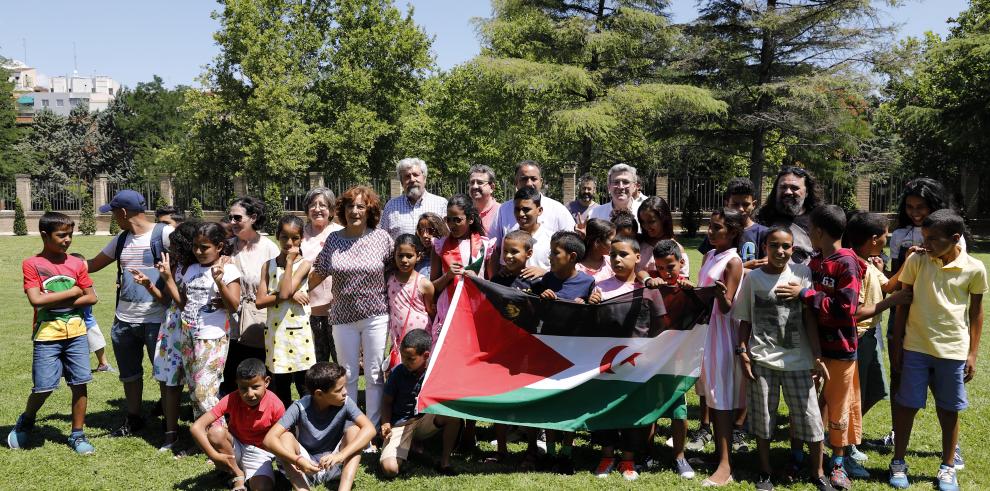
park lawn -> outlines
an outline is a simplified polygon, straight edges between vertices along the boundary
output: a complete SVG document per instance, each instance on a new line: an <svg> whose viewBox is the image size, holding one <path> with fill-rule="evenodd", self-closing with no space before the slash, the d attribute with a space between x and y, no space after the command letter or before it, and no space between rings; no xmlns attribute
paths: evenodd
<svg viewBox="0 0 990 491"><path fill-rule="evenodd" d="M156 450L164 435L157 421L152 420L142 437L112 439L106 436L122 419L123 390L115 375L100 373L89 386L88 435L97 450L95 455L85 457L74 454L64 442L69 430L69 391L63 387L55 392L40 412L29 450L15 451L0 447L0 461L5 465L0 475L0 489L229 489L225 478L212 470L201 453L177 459ZM376 455L365 456L356 484L359 490L395 486L436 489L575 488L630 488L617 473L602 481L590 474L598 459L598 452L584 445L575 450L577 476L516 472L523 447L518 443L510 446L516 457L506 464L485 464L481 458L455 454L454 465L463 472L458 477L439 477L428 462L414 462L397 481L384 481L375 473ZM31 386L31 310L22 291L21 260L41 249L39 237L0 237L0 296L5 302L0 314L0 368L6 396L0 400L0 430L5 438L23 407ZM968 387L971 408L963 413L961 439L967 466L959 475L963 489L990 489L990 428L984 423L990 420L990 393L987 341L983 343L977 377ZM913 489L930 489L939 463L940 435L931 399L928 409L918 415L909 456ZM109 267L93 276L102 300L96 307L96 315L109 344L109 329L113 316L115 267ZM669 470L643 473L633 487L645 489L695 488L708 473L698 468L699 476L691 482L682 480ZM886 484L888 455L867 451L872 480L855 482L855 489L889 489ZM890 428L889 404L883 401L865 417L865 438L877 438ZM735 457L736 478L747 480L728 489L751 489L757 466L755 451ZM71 250L92 257L105 245L109 238L77 236ZM158 397L157 384L152 381L146 359L144 398L147 411ZM788 457L785 441L774 442L773 461L784 466ZM698 240L684 240L691 254L692 273L695 277L702 258L693 249ZM494 439L489 427L479 428L479 441ZM692 418L697 414L697 398L692 392L688 398ZM193 446L187 435L188 422L183 422L182 446ZM976 254L985 264L990 263L990 254ZM814 489L809 484L799 484L791 489ZM487 443L480 444L483 450L493 450ZM700 457L711 456L710 446ZM112 350L108 344L108 353L114 365Z"/></svg>

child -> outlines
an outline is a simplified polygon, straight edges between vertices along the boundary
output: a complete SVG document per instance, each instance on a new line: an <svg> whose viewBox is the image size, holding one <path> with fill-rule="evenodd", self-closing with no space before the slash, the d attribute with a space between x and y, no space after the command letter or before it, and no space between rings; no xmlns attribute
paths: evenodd
<svg viewBox="0 0 990 491"><path fill-rule="evenodd" d="M87 384L92 380L86 326L82 318L81 308L96 304L97 297L84 260L65 254L72 242L74 221L64 213L46 212L39 220L38 226L44 249L38 254L23 260L22 265L24 290L34 310L32 337L33 342L32 369L33 387L25 408L7 438L7 444L12 449L21 449L27 445L29 434L33 430L37 413L45 401L58 386L60 378L64 376L72 394L72 429L67 442L75 452L85 455L92 454L95 450L83 433L87 404Z"/></svg>
<svg viewBox="0 0 990 491"><path fill-rule="evenodd" d="M896 394L897 405L894 423L896 436L894 455L890 465L890 484L896 488L908 488L907 465L904 460L917 410L925 407L928 386L934 396L942 435L942 463L936 476L940 490L959 490L954 453L958 442L958 413L968 406L965 384L971 381L975 375L983 317L982 297L988 290L985 266L967 253L959 243L965 232L964 220L952 210L943 209L929 214L922 223L924 254L915 254L907 259L900 277L904 289L913 294L911 307L897 309L893 341L890 346L893 370L900 371L903 383Z"/></svg>
<svg viewBox="0 0 990 491"><path fill-rule="evenodd" d="M307 370L305 382L308 394L292 404L278 422L273 425L264 438L264 446L279 459L279 466L289 479L294 489L307 489L339 478L338 490L351 490L359 466L362 450L369 445L376 432L371 420L361 412L352 398L348 397L346 386L346 369L334 363L318 362Z"/></svg>
<svg viewBox="0 0 990 491"><path fill-rule="evenodd" d="M613 274L610 264L609 256L611 249L612 240L616 235L614 223L601 219L594 218L587 221L585 228L585 237L584 242L587 253L584 259L577 264L577 269L590 275L598 282L611 278Z"/></svg>
<svg viewBox="0 0 990 491"><path fill-rule="evenodd" d="M234 490L259 489L273 490L274 476L272 463L273 455L265 447L264 440L268 431L285 414L285 408L277 396L267 389L270 382L264 362L255 358L248 358L238 364L236 371L237 392L226 395L212 408L196 420L190 429L190 433L217 468L233 474L232 484ZM227 417L226 429L223 424L214 424L215 420L223 421Z"/></svg>
<svg viewBox="0 0 990 491"><path fill-rule="evenodd" d="M94 372L115 372L112 366L110 366L105 353L106 341L103 335L93 312L92 306L87 306L80 309L82 317L86 326L88 343L90 352L96 355L98 365ZM85 257L81 254L77 253L71 253L70 255L84 261L84 265L87 265Z"/></svg>
<svg viewBox="0 0 990 491"><path fill-rule="evenodd" d="M156 223L164 223L174 228L177 228L179 224L183 223L186 219L184 213L179 211L173 206L166 205L158 208L155 212Z"/></svg>
<svg viewBox="0 0 990 491"><path fill-rule="evenodd" d="M905 296L897 294L884 298L898 282L899 272L889 279L882 272L883 262L880 257L887 242L888 230L886 217L875 213L856 212L849 219L843 239L843 244L852 249L866 264L864 278L861 286L857 314L857 334L858 338L857 361L861 392L862 417L877 403L888 398L888 386L881 358L882 345L881 341L880 314L885 310L900 303L901 299L911 300ZM847 450L847 455L852 459L845 459L847 470L853 477L865 478L870 476L857 462L866 460L867 456L851 445Z"/></svg>
<svg viewBox="0 0 990 491"><path fill-rule="evenodd" d="M827 372L821 360L816 321L810 308L804 308L798 299L783 300L773 293L777 285L794 282L806 288L811 286L811 272L806 265L790 263L793 247L793 235L787 227L775 227L767 232L764 245L766 264L749 272L743 280L733 311L733 317L739 321L739 354L745 374L749 380L747 398L749 432L756 436L760 462L760 472L756 485L757 489L774 489L771 482L770 443L776 428L776 418L781 389L791 416L792 438L802 442L794 451L802 453L803 442L807 442L810 449L809 473L818 490L831 489L829 481L824 475L822 467L824 431L815 384L809 371L822 378Z"/></svg>
<svg viewBox="0 0 990 491"><path fill-rule="evenodd" d="M401 341L402 362L393 369L386 383L385 394L381 411L382 419L381 431L384 442L379 463L382 471L386 477L394 477L399 473L402 463L406 461L411 448L415 442L427 439L442 431L443 446L437 471L442 475L451 476L456 474L450 463L450 456L455 446L462 420L431 414L416 414L416 406L418 395L424 379L431 349L431 338L428 332L421 330L410 330Z"/></svg>
<svg viewBox="0 0 990 491"><path fill-rule="evenodd" d="M737 210L745 216L745 226L742 239L738 251L745 269L749 270L758 268L766 264L763 242L768 231L767 227L754 221L752 217L755 212L759 201L751 179L738 177L732 179L728 182L725 197L725 206ZM698 249L704 255L712 248L706 237Z"/></svg>
<svg viewBox="0 0 990 491"><path fill-rule="evenodd" d="M420 217L417 224L416 235L420 240L424 251L420 260L416 265L416 271L426 278L431 278L430 274L433 252L433 243L434 239L441 239L449 236L449 230L443 218L435 213L429 212L424 212Z"/></svg>
<svg viewBox="0 0 990 491"><path fill-rule="evenodd" d="M514 194L514 213L519 230L529 233L533 239L532 253L527 260L526 267L521 274L526 278L533 280L540 278L550 267L550 243L552 239L550 229L539 224L539 217L544 213L541 205L542 195L535 188L523 187ZM494 273L495 267L493 263L490 275Z"/></svg>
<svg viewBox="0 0 990 491"><path fill-rule="evenodd" d="M702 363L701 374L695 389L702 396L714 422L714 437L719 463L715 472L704 481L703 485L722 485L732 481L731 468L729 459L730 445L733 429L733 411L745 407L745 381L735 351L738 346L738 334L735 321L729 315L743 271L742 263L737 252L745 221L744 216L735 209L723 208L712 213L709 224L708 238L713 247L705 256L699 275L699 287L715 286L717 292L712 307Z"/></svg>
<svg viewBox="0 0 990 491"><path fill-rule="evenodd" d="M492 277L492 281L501 285L523 290L530 290L534 282L530 279L523 276L523 272L529 259L532 255L535 241L528 232L521 230L513 230L506 235L502 242L501 249L501 266L497 273Z"/></svg>
<svg viewBox="0 0 990 491"><path fill-rule="evenodd" d="M544 299L560 299L586 304L594 293L595 281L589 274L577 271L576 264L585 257L585 245L576 232L558 231L551 238L550 270L533 287L533 292ZM574 474L572 455L574 433L548 431L547 456L556 460L555 465L557 472L563 474ZM553 439L559 435L562 445L558 457Z"/></svg>
<svg viewBox="0 0 990 491"><path fill-rule="evenodd" d="M401 361L399 346L406 333L416 329L429 331L432 323L434 289L431 281L413 269L422 254L423 247L416 235L402 234L396 238L394 245L393 260L396 270L388 279L387 283L390 314L389 335L391 343L389 358L389 370L395 368Z"/></svg>
<svg viewBox="0 0 990 491"><path fill-rule="evenodd" d="M663 198L655 196L646 199L638 210L639 225L641 232L638 237L642 253L640 262L638 266L639 279L645 283L646 278L656 276L656 269L652 252L653 247L661 240L674 240L673 221L669 206ZM686 279L690 275L690 266L688 257L681 246L681 255L684 262L680 270Z"/></svg>
<svg viewBox="0 0 990 491"><path fill-rule="evenodd" d="M851 485L844 461L846 446L860 444L861 430L860 394L857 358L856 312L858 307L862 279L865 273L866 263L851 250L841 248L841 240L846 225L845 212L836 205L817 206L811 214L809 234L812 246L818 253L810 262L814 285L809 288L792 283L775 287L775 294L782 300L800 298L816 315L823 361L829 375L822 392L823 415L828 421L828 439L833 451L833 457L828 470L832 487L848 489Z"/></svg>
<svg viewBox="0 0 990 491"><path fill-rule="evenodd" d="M646 286L652 289L661 287L690 289L694 287L681 273L683 252L681 247L675 240L666 239L658 242L652 250L659 280L663 285L654 283L653 287ZM672 435L670 443L673 448L674 460L674 467L679 476L690 480L695 476L695 472L687 460L684 453L688 441L686 399L682 399L681 403L669 411L667 415L671 419ZM707 437L697 450L701 450L707 442L711 441L711 430L706 411L702 407L702 427L696 432L703 432ZM635 241L638 247L639 242Z"/></svg>
<svg viewBox="0 0 990 491"><path fill-rule="evenodd" d="M605 478L616 466L614 449L618 446L621 450L621 458L618 463L618 470L626 480L632 481L638 478L634 460L636 452L641 446L650 428L629 428L618 430L607 430L592 432L592 438L602 445L601 459L595 473L598 478ZM639 242L624 236L613 240L610 246L610 259L613 276L597 283L596 293L602 301L643 288L643 284L636 279L636 266L639 261ZM665 314L663 301L656 289L643 290L643 296L651 299L651 318L653 324L662 325L662 318ZM680 450L675 448L676 460L683 460L683 448L685 433L680 433ZM679 409L686 411L686 406L682 408L679 405L668 412L672 415ZM690 468L685 459L682 463ZM687 428L682 425L682 430Z"/></svg>
<svg viewBox="0 0 990 491"><path fill-rule="evenodd" d="M639 231L639 227L637 223L636 218L632 213L626 210L619 210L621 211L614 212L611 221L616 227L616 236L623 236L633 238L637 238Z"/></svg>
<svg viewBox="0 0 990 491"><path fill-rule="evenodd" d="M164 255L158 266L159 276L165 280L165 292L161 292L146 276L137 270L136 280L147 288L155 298L161 300L167 294L180 310L181 330L191 338L189 348L182 352L182 366L193 405L194 418L198 418L218 403L218 394L228 347L229 313L236 312L240 302L240 272L234 264L218 265L220 256L226 251L226 235L222 226L212 221L198 226L193 242L193 255L197 262L188 266L182 275L173 276L169 255Z"/></svg>
<svg viewBox="0 0 990 491"><path fill-rule="evenodd" d="M301 252L304 224L301 218L293 215L285 215L278 222L276 236L281 250L280 254L262 265L255 303L258 309L268 309L265 333L265 365L273 376L273 391L285 407L293 401L291 390L293 383L300 397L305 394L304 378L306 370L317 361L310 322L309 290L307 279L312 263L302 258Z"/></svg>
<svg viewBox="0 0 990 491"><path fill-rule="evenodd" d="M171 451L178 440L178 422L181 391L186 382L183 366L183 353L193 348L192 338L183 331L181 323L181 309L167 296L162 295L157 301L170 305L159 330L153 364L153 376L160 383L162 393L160 402L165 422L164 442L158 450ZM169 243L170 264L173 276L182 275L188 266L197 262L191 249L200 222L184 222L168 235ZM150 290L152 285L150 279L138 269L128 270L137 283Z"/></svg>

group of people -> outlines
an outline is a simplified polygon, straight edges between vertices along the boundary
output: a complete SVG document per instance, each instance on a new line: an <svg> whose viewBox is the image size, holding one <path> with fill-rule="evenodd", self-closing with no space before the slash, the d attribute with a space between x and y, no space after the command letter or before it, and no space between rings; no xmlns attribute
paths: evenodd
<svg viewBox="0 0 990 491"><path fill-rule="evenodd" d="M158 209L156 224L145 218L146 201L137 191L120 191L106 207L123 231L91 260L67 254L75 225L68 216L50 211L39 220L43 251L23 261L24 289L35 311L32 394L6 441L11 448L26 447L39 408L64 377L72 392L71 447L83 455L95 451L83 432L91 354L102 337L91 311L98 298L89 274L116 263L118 288L111 339L126 400L126 417L114 437L142 432L143 350L162 393L156 407L164 422L163 450L175 451L184 386L196 417L189 433L217 467L232 475L232 489L271 489L275 480L273 461L296 490L339 478L339 489L351 488L363 452L378 451L381 474L394 477L422 440L439 434L443 442L437 472L455 474L450 458L458 443L474 446L474 422L416 412L416 400L455 288L469 274L550 300L598 303L639 288L652 297L653 317L667 316L659 288L704 289L713 293L697 393L702 401L697 428L689 432L685 400L669 411L673 469L685 479L696 475L684 452L714 443L717 466L701 485L718 486L733 481L731 454L755 436L760 462L757 490L804 475L819 489L851 488L851 479L870 477L862 466L862 417L890 394L894 428L874 445L894 446L889 481L896 489L909 486L905 457L914 418L932 388L943 436L942 463L936 475L941 490L959 489L956 471L962 467L958 413L967 406L965 385L975 374L987 273L982 263L967 254L965 225L938 182L921 177L906 184L893 234L884 216L820 203L812 174L793 166L780 170L764 205L747 178L728 182L724 206L711 214L697 281L692 281L687 253L675 239L672 211L664 198L643 196L634 167L618 164L608 172L609 203L596 204L597 182L587 175L579 181L577 201L565 205L543 194L541 166L530 160L515 165L513 200L497 203L495 171L483 165L470 168L468 193L445 198L426 192L427 165L420 159L403 159L395 168L404 193L384 204L370 186L353 186L338 197L321 187L305 196L305 216L266 217L264 202L248 196L235 200L223 222L190 222L174 209ZM592 432L603 454L594 474L604 478L616 470L628 481L660 465L652 427ZM528 441L521 467L573 473L573 433L526 428L518 432ZM771 467L770 452L781 391L790 412L791 465ZM511 427L496 425L496 460L507 459ZM273 243L258 232L268 220L278 220ZM896 306L884 337L879 314ZM892 371L888 382L881 358L886 344ZM360 373L364 373L364 401L357 398Z"/></svg>

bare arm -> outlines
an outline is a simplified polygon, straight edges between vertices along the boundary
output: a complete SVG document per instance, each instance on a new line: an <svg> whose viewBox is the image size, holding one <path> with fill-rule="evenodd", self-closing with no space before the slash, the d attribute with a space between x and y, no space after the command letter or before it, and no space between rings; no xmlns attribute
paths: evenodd
<svg viewBox="0 0 990 491"><path fill-rule="evenodd" d="M269 262L265 262L262 267L258 288L256 293L255 302L257 309L263 309L275 305L277 299L275 295L269 293L268 282L268 266Z"/></svg>
<svg viewBox="0 0 990 491"><path fill-rule="evenodd" d="M300 262L298 268L295 268L294 261L288 261L279 285L278 299L282 301L291 299L296 292L300 289L303 281L307 276L311 268L310 262L304 260Z"/></svg>
<svg viewBox="0 0 990 491"><path fill-rule="evenodd" d="M900 372L901 366L901 358L903 354L903 345L906 323L910 307L909 305L904 305L896 309L892 340L889 347L891 355L891 369ZM913 295L913 285L902 284L902 290L912 292Z"/></svg>
<svg viewBox="0 0 990 491"><path fill-rule="evenodd" d="M77 286L73 286L67 290L58 292L43 292L37 287L33 287L26 290L27 297L32 306L40 308L46 308L65 307L71 305L85 294L84 290Z"/></svg>
<svg viewBox="0 0 990 491"><path fill-rule="evenodd" d="M428 315L431 320L436 316L436 309L434 300L435 290L432 282L422 277L420 281L420 286L423 297L423 301Z"/></svg>
<svg viewBox="0 0 990 491"><path fill-rule="evenodd" d="M727 314L731 310L733 300L742 278L743 269L741 260L737 258L732 258L726 266L725 277L725 291L716 297L720 310L723 314Z"/></svg>
<svg viewBox="0 0 990 491"><path fill-rule="evenodd" d="M968 382L973 379L976 373L976 362L979 351L979 347L984 316L982 305L982 298L983 294L970 294L969 317L969 328L970 342L969 351L964 371L964 381Z"/></svg>
<svg viewBox="0 0 990 491"><path fill-rule="evenodd" d="M100 252L94 258L87 260L87 265L89 273L94 273L99 271L115 261L114 259Z"/></svg>
<svg viewBox="0 0 990 491"><path fill-rule="evenodd" d="M346 446L340 449L337 453L342 456L342 460L361 452L366 448L376 434L376 430L373 424L366 415L361 414L356 418L355 423L358 427L360 431L358 436Z"/></svg>
<svg viewBox="0 0 990 491"><path fill-rule="evenodd" d="M217 418L211 411L207 411L197 419L190 428L190 434L196 442L203 450L207 457L211 459L218 468L227 468L236 476L244 476L243 470L238 467L235 456L218 452L209 441L207 434L208 429L214 422Z"/></svg>

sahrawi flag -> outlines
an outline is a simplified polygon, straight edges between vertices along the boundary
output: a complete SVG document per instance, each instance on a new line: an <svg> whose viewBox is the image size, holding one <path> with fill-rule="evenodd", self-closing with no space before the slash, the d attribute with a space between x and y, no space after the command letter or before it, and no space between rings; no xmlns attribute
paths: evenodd
<svg viewBox="0 0 990 491"><path fill-rule="evenodd" d="M459 281L419 396L419 411L470 419L565 430L627 428L651 424L676 404L699 377L702 348L707 328L703 323L688 330L664 330L651 319L650 298L644 298L642 290L621 295L597 305L544 300L527 293L472 277L464 277L466 281ZM673 325L682 325L681 319L694 317L705 308L695 299L670 299L677 312L668 313Z"/></svg>

